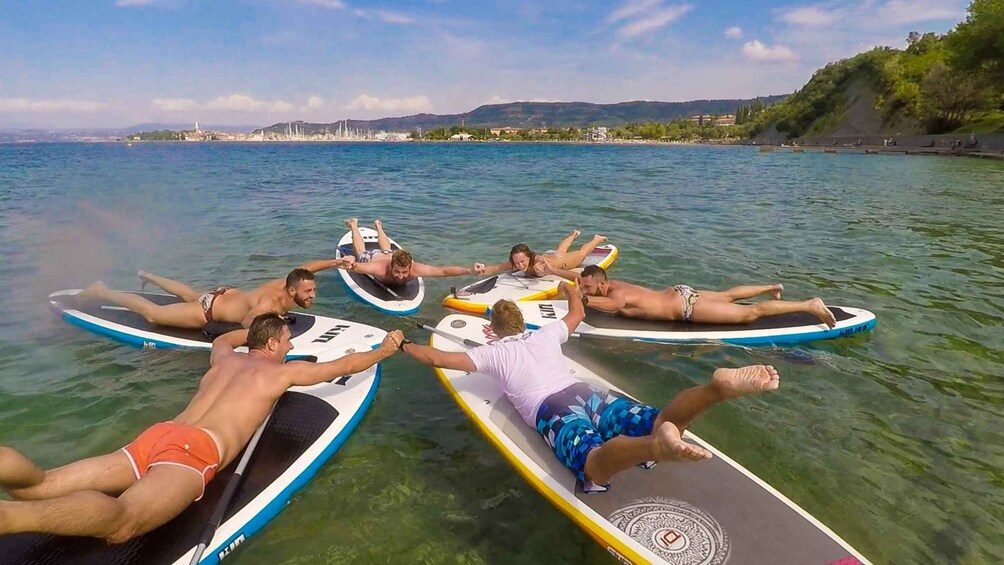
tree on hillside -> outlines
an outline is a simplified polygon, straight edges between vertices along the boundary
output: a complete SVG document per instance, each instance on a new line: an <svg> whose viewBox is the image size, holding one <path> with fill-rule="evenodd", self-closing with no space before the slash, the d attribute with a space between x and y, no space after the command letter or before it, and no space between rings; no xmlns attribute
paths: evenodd
<svg viewBox="0 0 1004 565"><path fill-rule="evenodd" d="M957 69L984 73L998 89L1004 89L1004 0L973 0L968 9L969 13L966 20L958 25L946 38L951 52L951 62Z"/></svg>
<svg viewBox="0 0 1004 565"><path fill-rule="evenodd" d="M976 75L956 71L942 63L937 63L922 82L923 106L927 115L929 133L941 133L954 130L961 126L973 112L985 107L987 99L987 89Z"/></svg>

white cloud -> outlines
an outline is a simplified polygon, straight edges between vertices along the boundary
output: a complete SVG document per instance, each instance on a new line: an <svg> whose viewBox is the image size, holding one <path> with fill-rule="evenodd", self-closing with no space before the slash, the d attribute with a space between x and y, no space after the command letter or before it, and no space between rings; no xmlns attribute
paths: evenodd
<svg viewBox="0 0 1004 565"><path fill-rule="evenodd" d="M322 97L316 96L309 96L306 106L308 110L315 110L320 109L324 107L324 101Z"/></svg>
<svg viewBox="0 0 1004 565"><path fill-rule="evenodd" d="M51 113L61 112L78 113L93 113L109 108L109 104L97 102L63 99L48 100L44 99L38 100L33 100L25 98L0 98L0 112L28 112Z"/></svg>
<svg viewBox="0 0 1004 565"><path fill-rule="evenodd" d="M724 35L729 38L738 38L742 37L743 32L741 28L737 26L732 26L725 30Z"/></svg>
<svg viewBox="0 0 1004 565"><path fill-rule="evenodd" d="M876 16L881 22L898 25L942 20L962 21L965 17L965 13L960 6L952 6L947 0L890 0L876 10Z"/></svg>
<svg viewBox="0 0 1004 565"><path fill-rule="evenodd" d="M310 4L332 9L342 9L346 7L346 5L343 1L339 0L295 0L298 2L306 4Z"/></svg>
<svg viewBox="0 0 1004 565"><path fill-rule="evenodd" d="M129 7L151 5L156 1L154 0L116 0L116 6L121 7Z"/></svg>
<svg viewBox="0 0 1004 565"><path fill-rule="evenodd" d="M507 98L502 97L498 95L493 95L486 104L506 104L512 102L512 100Z"/></svg>
<svg viewBox="0 0 1004 565"><path fill-rule="evenodd" d="M180 98L170 98L166 99L154 99L152 102L152 106L159 110L171 112L177 112L190 111L198 108L198 104L195 100Z"/></svg>
<svg viewBox="0 0 1004 565"><path fill-rule="evenodd" d="M741 51L744 57L751 61L759 63L784 62L793 62L798 60L798 56L790 49L782 45L769 46L757 40L744 44Z"/></svg>
<svg viewBox="0 0 1004 565"><path fill-rule="evenodd" d="M780 17L780 20L792 25L799 25L812 27L829 25L834 23L842 17L842 13L837 10L828 11L816 6L806 6L785 11Z"/></svg>
<svg viewBox="0 0 1004 565"><path fill-rule="evenodd" d="M431 104L430 100L426 95L394 99L383 99L363 94L344 107L347 110L388 111L404 111L411 112L426 111L431 108Z"/></svg>
<svg viewBox="0 0 1004 565"><path fill-rule="evenodd" d="M233 94L226 96L221 96L205 104L205 109L241 112L289 112L295 109L294 105L281 100L271 101L267 101L257 100L249 96L241 94Z"/></svg>
<svg viewBox="0 0 1004 565"><path fill-rule="evenodd" d="M644 15L637 19L623 26L618 32L620 36L629 38L639 36L650 32L660 28L673 21L677 20L692 9L692 5L681 5L663 9Z"/></svg>
<svg viewBox="0 0 1004 565"><path fill-rule="evenodd" d="M612 23L631 17L637 14L648 10L660 4L662 0L628 0L610 14L607 18L607 22Z"/></svg>

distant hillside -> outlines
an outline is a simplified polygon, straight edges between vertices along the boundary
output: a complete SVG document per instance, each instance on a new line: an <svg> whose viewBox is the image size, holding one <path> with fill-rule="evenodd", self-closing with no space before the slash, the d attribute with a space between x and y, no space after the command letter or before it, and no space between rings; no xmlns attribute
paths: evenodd
<svg viewBox="0 0 1004 565"><path fill-rule="evenodd" d="M350 128L377 131L412 131L418 128L427 129L464 125L478 127L575 127L598 126L617 127L633 122L666 122L682 117L700 114L734 114L738 106L751 104L755 99L724 99L720 100L700 100L684 102L662 102L636 101L613 104L597 104L578 102L519 102L481 106L467 113L446 115L425 114L373 120L349 120L327 124L317 123L295 122L304 134L323 133L326 129L333 132L343 123ZM285 133L288 127L286 121L262 129L268 132ZM788 95L774 95L761 98L768 106L784 99Z"/></svg>
<svg viewBox="0 0 1004 565"><path fill-rule="evenodd" d="M969 17L946 35L909 33L907 49L876 48L848 59L832 63L816 71L804 87L757 118L754 139L765 142L807 137L965 133L991 133L1004 130L1004 42L1004 14L998 1L976 0L969 7Z"/></svg>

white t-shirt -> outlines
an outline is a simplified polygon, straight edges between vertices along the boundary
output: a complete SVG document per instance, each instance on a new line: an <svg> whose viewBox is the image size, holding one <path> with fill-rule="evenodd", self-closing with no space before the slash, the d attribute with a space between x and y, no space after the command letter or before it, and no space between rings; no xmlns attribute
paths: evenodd
<svg viewBox="0 0 1004 565"><path fill-rule="evenodd" d="M493 344L477 347L467 352L478 372L487 374L497 379L502 386L506 395L529 426L536 427L536 415L543 401L550 395L579 382L570 373L560 347L568 338L567 324L560 320L551 323L534 332L529 332L504 338Z"/></svg>

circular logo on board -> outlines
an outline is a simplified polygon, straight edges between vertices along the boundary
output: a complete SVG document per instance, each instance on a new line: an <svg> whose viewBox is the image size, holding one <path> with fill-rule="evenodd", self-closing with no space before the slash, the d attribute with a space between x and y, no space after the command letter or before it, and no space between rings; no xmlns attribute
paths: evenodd
<svg viewBox="0 0 1004 565"><path fill-rule="evenodd" d="M459 319L458 319L451 322L451 327L458 329L466 326L467 322L463 320Z"/></svg>
<svg viewBox="0 0 1004 565"><path fill-rule="evenodd" d="M347 354L350 354L355 353L356 350L353 348L349 348L345 350L346 355Z"/></svg>
<svg viewBox="0 0 1004 565"><path fill-rule="evenodd" d="M729 557L730 547L727 535L715 519L705 511L686 502L665 498L648 498L631 503L613 512L609 519L617 527L641 544L670 563L682 565L721 565Z"/></svg>

